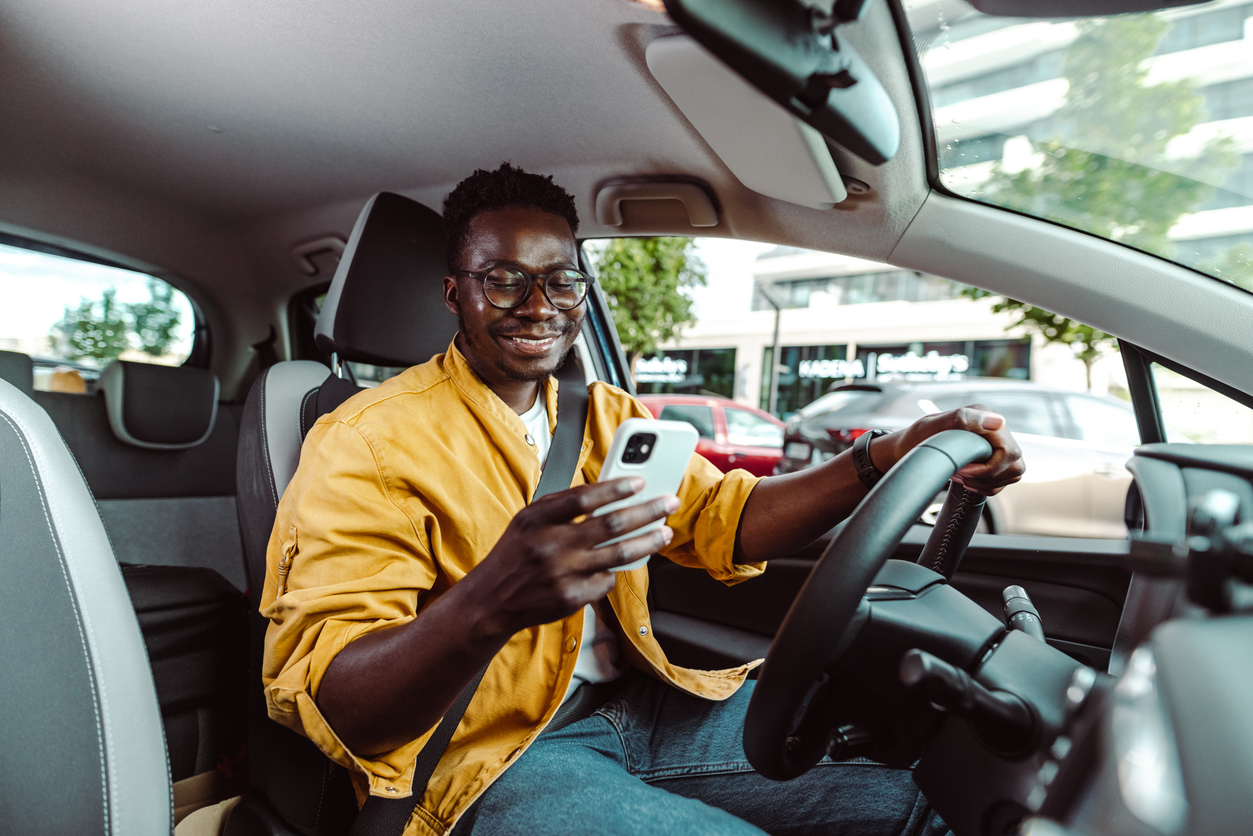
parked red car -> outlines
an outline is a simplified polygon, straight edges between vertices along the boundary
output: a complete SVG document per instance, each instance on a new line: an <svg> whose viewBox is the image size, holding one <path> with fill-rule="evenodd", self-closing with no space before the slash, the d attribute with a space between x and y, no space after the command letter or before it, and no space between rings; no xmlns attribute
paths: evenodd
<svg viewBox="0 0 1253 836"><path fill-rule="evenodd" d="M665 394L661 395L644 395L639 398L658 419L686 421L696 428L700 436L696 451L724 472L734 469L744 469L757 476L772 476L776 464L782 455L784 422L761 410L726 398L713 396Z"/></svg>

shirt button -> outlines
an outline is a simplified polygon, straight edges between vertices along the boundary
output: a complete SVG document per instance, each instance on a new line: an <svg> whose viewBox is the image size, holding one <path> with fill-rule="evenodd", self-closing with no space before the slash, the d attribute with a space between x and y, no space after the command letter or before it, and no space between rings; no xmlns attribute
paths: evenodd
<svg viewBox="0 0 1253 836"><path fill-rule="evenodd" d="M525 435L525 440L528 445L535 446L535 441L529 433Z"/></svg>
<svg viewBox="0 0 1253 836"><path fill-rule="evenodd" d="M648 630L647 626L641 626L638 631L639 635L642 637L648 636Z"/></svg>
<svg viewBox="0 0 1253 836"><path fill-rule="evenodd" d="M566 643L566 648L567 652L574 652L577 647L578 643L578 638L571 636Z"/></svg>
<svg viewBox="0 0 1253 836"><path fill-rule="evenodd" d="M389 786L385 788L386 792L391 793L398 793L399 791L395 786Z"/></svg>

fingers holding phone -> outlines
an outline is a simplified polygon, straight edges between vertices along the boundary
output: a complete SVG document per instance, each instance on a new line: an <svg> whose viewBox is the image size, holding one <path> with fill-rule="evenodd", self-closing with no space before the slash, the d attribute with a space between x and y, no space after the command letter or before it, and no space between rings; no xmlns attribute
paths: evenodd
<svg viewBox="0 0 1253 836"><path fill-rule="evenodd" d="M697 430L685 422L632 418L620 425L611 444L598 484L622 477L631 477L643 480L643 487L633 495L605 505L593 512L593 517L621 513L622 509L634 506L653 507L650 514L621 517L621 533L610 537L600 544L600 548L617 544L631 537L663 528L663 519L656 518L658 501L664 501L666 516L678 508L677 493L698 440ZM629 571L643 567L652 552L670 541L666 540L630 563L611 567L609 571Z"/></svg>

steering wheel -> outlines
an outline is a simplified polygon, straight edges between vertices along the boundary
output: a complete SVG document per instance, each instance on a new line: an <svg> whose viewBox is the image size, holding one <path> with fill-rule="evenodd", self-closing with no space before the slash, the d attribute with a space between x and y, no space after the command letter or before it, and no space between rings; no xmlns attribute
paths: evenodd
<svg viewBox="0 0 1253 836"><path fill-rule="evenodd" d="M743 743L748 760L758 772L773 780L788 780L803 774L826 754L831 729L815 696L826 689L828 671L857 633L851 626L863 595L907 531L955 473L969 463L988 460L993 450L984 437L962 430L946 430L926 440L905 455L871 491L824 551L788 612L764 662L746 716ZM975 529L982 507L981 498L954 484L919 562L950 578Z"/></svg>

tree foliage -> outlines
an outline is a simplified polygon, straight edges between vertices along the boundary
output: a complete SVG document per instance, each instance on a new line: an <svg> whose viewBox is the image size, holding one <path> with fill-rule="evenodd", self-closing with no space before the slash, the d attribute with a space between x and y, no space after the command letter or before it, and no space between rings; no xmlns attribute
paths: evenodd
<svg viewBox="0 0 1253 836"><path fill-rule="evenodd" d="M1181 216L1193 212L1210 197L1219 174L1238 160L1230 137L1211 138L1193 156L1183 157L1167 152L1171 141L1186 134L1205 119L1204 100L1189 79L1149 84L1147 60L1171 24L1155 15L1113 17L1079 22L1079 34L1067 51L1062 71L1070 86L1064 103L1054 118L1055 139L1035 145L1033 162L1016 170L998 160L985 187L988 201L1102 236L1171 259L1176 253L1168 234ZM993 311L1017 313L1014 326L1037 333L1048 342L1069 345L1085 366L1090 388L1092 363L1117 344L1114 338L1099 330L1011 298L994 304ZM1240 273L1238 255L1228 255L1227 280ZM965 293L975 299L991 294L972 288Z"/></svg>
<svg viewBox="0 0 1253 836"><path fill-rule="evenodd" d="M657 350L660 344L675 339L684 327L694 321L693 302L686 289L706 285L706 267L694 251L696 243L693 239L673 237L623 238L612 240L597 260L598 280L609 301L618 333L633 372L636 360Z"/></svg>
<svg viewBox="0 0 1253 836"><path fill-rule="evenodd" d="M128 327L123 306L116 301L116 289L110 288L103 292L101 300L81 299L76 308L67 307L63 319L54 327L53 338L61 337L64 341L64 353L68 359L75 360L90 358L98 360L103 365L113 361L129 347Z"/></svg>
<svg viewBox="0 0 1253 836"><path fill-rule="evenodd" d="M106 288L99 299L81 298L76 306L66 306L63 318L52 327L51 340L69 360L95 360L102 366L115 360L129 349L136 349L154 357L165 355L178 336L181 314L175 305L173 288L155 279L148 279L149 301L129 304L117 302L117 288Z"/></svg>
<svg viewBox="0 0 1253 836"><path fill-rule="evenodd" d="M157 357L164 355L177 337L177 331L181 321L180 313L174 306L174 289L169 284L150 278L147 283L150 298L148 302L129 304L127 308L134 335L137 340L139 349L150 356Z"/></svg>

